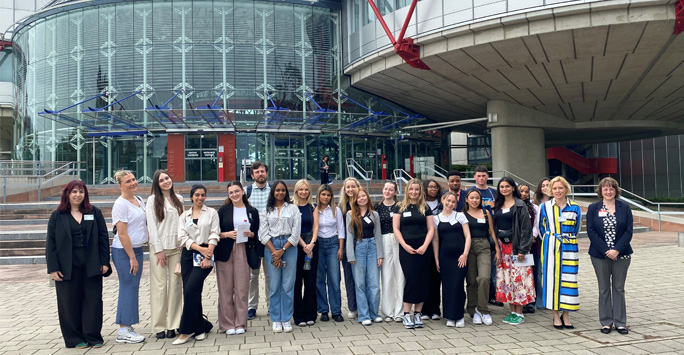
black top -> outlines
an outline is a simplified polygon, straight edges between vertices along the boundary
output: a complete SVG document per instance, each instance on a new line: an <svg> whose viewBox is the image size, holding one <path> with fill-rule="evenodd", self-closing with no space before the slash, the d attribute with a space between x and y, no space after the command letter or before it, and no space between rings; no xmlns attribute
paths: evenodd
<svg viewBox="0 0 684 355"><path fill-rule="evenodd" d="M198 221L198 219L193 219L193 223L197 225Z"/></svg>
<svg viewBox="0 0 684 355"><path fill-rule="evenodd" d="M513 224L514 212L513 207L508 209L500 209L495 211L494 216L496 226L500 230L510 230L513 228ZM507 213L504 213L504 210L507 210Z"/></svg>
<svg viewBox="0 0 684 355"><path fill-rule="evenodd" d="M587 234L590 240L589 255L602 259L606 258L605 254L610 248L606 242L604 220L608 215L604 216L601 212L603 205L603 201L599 201L590 205L587 211L586 218ZM615 214L616 226L615 235L612 248L618 251L620 256L629 255L633 253L630 243L632 238L633 230L633 216L629 205L619 200L615 200Z"/></svg>
<svg viewBox="0 0 684 355"><path fill-rule="evenodd" d="M439 246L456 246L462 251L464 247L465 243L465 237L461 223L457 222L453 224L449 222L447 222L440 220L438 224L437 229L439 237ZM434 218L439 218L439 216L435 216Z"/></svg>
<svg viewBox="0 0 684 355"><path fill-rule="evenodd" d="M468 212L464 212L464 214L468 220L470 230L471 238L481 238L483 239L488 237L489 233L489 225L486 218L480 219L471 216ZM487 213L484 210L483 213Z"/></svg>
<svg viewBox="0 0 684 355"><path fill-rule="evenodd" d="M301 214L301 234L312 232L313 220L313 209L311 205L307 204L304 206L297 206Z"/></svg>
<svg viewBox="0 0 684 355"><path fill-rule="evenodd" d="M83 236L83 232L82 228L81 223L77 222L73 216L69 212L69 221L71 230L72 244L73 247L83 247L84 243Z"/></svg>
<svg viewBox="0 0 684 355"><path fill-rule="evenodd" d="M425 215L421 214L418 208L415 204L411 204L401 213L400 226L400 231L404 239L405 240L425 238L427 234L427 222L426 218L433 215L431 209L426 204L425 209ZM399 213L399 207L397 204L394 208L394 213Z"/></svg>
<svg viewBox="0 0 684 355"><path fill-rule="evenodd" d="M374 207L378 213L380 218L381 232L382 234L386 234L393 233L393 211L397 203L391 206L386 206L381 202Z"/></svg>
<svg viewBox="0 0 684 355"><path fill-rule="evenodd" d="M375 223L374 223L372 214L368 210L365 215L362 219L362 235L363 239L374 238L374 233ZM367 220L370 220L370 223L367 222Z"/></svg>

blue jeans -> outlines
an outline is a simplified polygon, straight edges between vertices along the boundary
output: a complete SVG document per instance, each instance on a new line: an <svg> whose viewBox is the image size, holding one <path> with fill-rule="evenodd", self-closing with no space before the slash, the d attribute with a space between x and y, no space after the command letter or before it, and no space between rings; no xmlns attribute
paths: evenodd
<svg viewBox="0 0 684 355"><path fill-rule="evenodd" d="M292 318L294 310L294 285L296 276L297 258L297 250L296 246L290 246L282 256L281 260L286 262L286 267L276 268L273 265L273 258L271 252L265 248L264 257L269 277L270 294L269 297L270 302L269 307L270 319L274 322L284 322L288 321ZM287 241L287 236L279 236L271 239L276 250L281 250Z"/></svg>
<svg viewBox="0 0 684 355"><path fill-rule="evenodd" d="M333 315L341 315L341 293L340 284L341 280L340 267L340 262L337 258L337 253L339 249L339 238L337 236L329 238L319 238L317 243L319 248L317 276L316 280L317 296L317 307L318 313L326 313L330 310Z"/></svg>
<svg viewBox="0 0 684 355"><path fill-rule="evenodd" d="M378 260L377 256L376 243L374 238L365 238L360 241L355 241L355 261L353 265L353 270L356 289L356 295L358 311L358 321L361 322L365 320L373 320L378 317L378 312L380 304L380 269L377 264Z"/></svg>
<svg viewBox="0 0 684 355"><path fill-rule="evenodd" d="M141 277L143 270L143 247L133 249L139 268L136 275L130 274L130 259L123 248L111 248L112 261L117 270L117 274L119 282L119 291L118 298L116 319L115 323L121 325L133 325L139 323L139 288Z"/></svg>

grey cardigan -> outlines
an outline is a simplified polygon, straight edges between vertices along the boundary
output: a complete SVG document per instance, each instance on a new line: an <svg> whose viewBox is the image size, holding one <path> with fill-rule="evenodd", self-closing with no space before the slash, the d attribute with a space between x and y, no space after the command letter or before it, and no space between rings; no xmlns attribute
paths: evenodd
<svg viewBox="0 0 684 355"><path fill-rule="evenodd" d="M351 262L355 261L355 246L356 238L354 229L351 225L351 210L346 215L347 225L346 252L348 261ZM376 249L377 259L383 259L384 257L383 238L381 232L380 218L378 213L374 210L372 213L372 218L374 222L374 236L376 244Z"/></svg>

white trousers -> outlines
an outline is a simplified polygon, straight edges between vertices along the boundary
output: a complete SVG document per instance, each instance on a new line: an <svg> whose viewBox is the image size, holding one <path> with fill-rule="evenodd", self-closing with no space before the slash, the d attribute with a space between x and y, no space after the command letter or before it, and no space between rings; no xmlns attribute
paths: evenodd
<svg viewBox="0 0 684 355"><path fill-rule="evenodd" d="M162 250L167 257L167 264L165 268L157 264L157 257L155 249L150 246L150 255L149 259L150 267L150 290L151 312L151 323L153 334L167 330L175 330L179 328L182 308L182 284L181 277L176 275L174 272L176 265L180 260L181 252L177 249Z"/></svg>
<svg viewBox="0 0 684 355"><path fill-rule="evenodd" d="M383 240L384 258L381 270L382 280L382 291L381 310L384 315L393 318L403 316L403 293L405 284L405 280L399 259L399 250L400 246L393 233L382 234Z"/></svg>

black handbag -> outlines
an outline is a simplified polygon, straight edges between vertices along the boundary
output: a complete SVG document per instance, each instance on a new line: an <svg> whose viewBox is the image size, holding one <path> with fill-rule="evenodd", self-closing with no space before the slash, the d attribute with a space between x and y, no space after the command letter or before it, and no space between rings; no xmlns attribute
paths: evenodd
<svg viewBox="0 0 684 355"><path fill-rule="evenodd" d="M248 264L251 269L255 270L259 269L261 262L261 257L263 257L263 245L258 241L254 240L252 237L246 244L246 255Z"/></svg>
<svg viewBox="0 0 684 355"><path fill-rule="evenodd" d="M511 230L498 230L497 234L497 238L503 242L503 243L510 244L512 241L513 233L513 229L509 229Z"/></svg>
<svg viewBox="0 0 684 355"><path fill-rule="evenodd" d="M310 244L312 240L313 234L312 232L308 232L300 235L300 237L304 242L306 244Z"/></svg>

